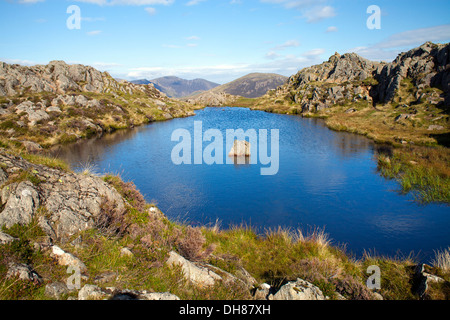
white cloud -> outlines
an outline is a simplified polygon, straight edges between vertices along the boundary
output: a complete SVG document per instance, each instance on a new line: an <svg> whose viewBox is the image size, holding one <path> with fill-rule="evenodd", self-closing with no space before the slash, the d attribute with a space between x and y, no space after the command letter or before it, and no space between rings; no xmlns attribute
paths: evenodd
<svg viewBox="0 0 450 320"><path fill-rule="evenodd" d="M318 22L318 21L336 16L335 8L325 4L330 0L260 0L261 3L267 3L272 4L279 5L287 9L294 9L299 10L302 14L302 18L304 18L310 23Z"/></svg>
<svg viewBox="0 0 450 320"><path fill-rule="evenodd" d="M40 2L44 2L46 0L18 0L20 1L16 1L20 4L32 4Z"/></svg>
<svg viewBox="0 0 450 320"><path fill-rule="evenodd" d="M189 1L186 5L186 6L190 6L197 5L202 2L207 1L205 0L193 0Z"/></svg>
<svg viewBox="0 0 450 320"><path fill-rule="evenodd" d="M324 19L329 18L336 16L336 13L334 8L330 6L326 6L322 7L314 7L305 11L302 16L308 21L306 22L312 23L317 22Z"/></svg>
<svg viewBox="0 0 450 320"><path fill-rule="evenodd" d="M130 69L128 73L122 76L128 79L140 79L144 78L151 79L171 75L187 79L204 78L219 83L225 83L236 79L247 74L255 72L268 73L275 73L287 76L290 76L298 72L302 68L323 62L318 54L320 49L316 49L299 56L291 55L281 55L277 54L271 59L261 63L247 64L249 63L223 64L202 66L200 65L185 66L157 67L142 67Z"/></svg>
<svg viewBox="0 0 450 320"><path fill-rule="evenodd" d="M149 15L155 15L156 13L156 9L152 7L148 7L144 9Z"/></svg>
<svg viewBox="0 0 450 320"><path fill-rule="evenodd" d="M112 5L110 6L117 5L135 6L154 5L169 5L173 4L175 0L75 0L73 1L80 2L94 4L103 6L104 5Z"/></svg>
<svg viewBox="0 0 450 320"><path fill-rule="evenodd" d="M326 32L328 33L337 32L338 30L338 28L334 26L331 26L327 28Z"/></svg>
<svg viewBox="0 0 450 320"><path fill-rule="evenodd" d="M182 47L178 45L168 44L163 44L162 47L166 48L177 49L181 48Z"/></svg>
<svg viewBox="0 0 450 320"><path fill-rule="evenodd" d="M117 63L101 62L94 62L92 63L86 64L96 69L102 71L109 71L116 68L121 67L122 65Z"/></svg>
<svg viewBox="0 0 450 320"><path fill-rule="evenodd" d="M264 3L277 4L281 5L286 8L289 9L293 8L300 9L307 7L309 7L318 3L324 2L324 0L260 0L260 2Z"/></svg>
<svg viewBox="0 0 450 320"><path fill-rule="evenodd" d="M186 40L195 41L200 40L200 37L196 36L190 36L185 38Z"/></svg>
<svg viewBox="0 0 450 320"><path fill-rule="evenodd" d="M17 64L25 66L32 66L37 64L36 62L28 60L20 59L14 59L0 58L0 61L2 61L9 64Z"/></svg>
<svg viewBox="0 0 450 320"><path fill-rule="evenodd" d="M302 56L310 58L313 58L321 55L325 53L325 50L321 48L317 48L319 49L313 49L303 53Z"/></svg>
<svg viewBox="0 0 450 320"><path fill-rule="evenodd" d="M280 54L279 54L274 51L271 51L269 52L264 56L268 59L272 59L270 60L276 59L280 57Z"/></svg>
<svg viewBox="0 0 450 320"><path fill-rule="evenodd" d="M90 31L86 33L87 35L91 36L95 36L100 34L103 32L100 30L93 30L95 31Z"/></svg>
<svg viewBox="0 0 450 320"><path fill-rule="evenodd" d="M449 41L450 39L450 24L444 25L427 28L416 29L394 34L386 39L370 46L365 46L353 48L350 51L354 52L368 59L380 61L391 61L402 51L407 50L420 45L428 41L436 42Z"/></svg>
<svg viewBox="0 0 450 320"><path fill-rule="evenodd" d="M392 48L409 46L414 45L422 44L427 41L431 41L433 42L437 41L450 40L450 24L446 25L436 26L434 27L417 29L399 33L393 35L387 39L377 44L377 47L382 48Z"/></svg>
<svg viewBox="0 0 450 320"><path fill-rule="evenodd" d="M273 48L271 49L274 51L279 51L283 50L287 48L293 47L297 47L301 45L300 44L297 40L289 40L284 43Z"/></svg>

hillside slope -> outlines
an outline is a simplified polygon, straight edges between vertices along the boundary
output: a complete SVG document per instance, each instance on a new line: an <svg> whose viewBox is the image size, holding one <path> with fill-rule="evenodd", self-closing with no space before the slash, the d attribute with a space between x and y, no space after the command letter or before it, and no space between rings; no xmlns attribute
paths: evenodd
<svg viewBox="0 0 450 320"><path fill-rule="evenodd" d="M74 142L78 139L116 130L139 125L153 121L157 121L193 115L192 106L182 102L170 99L151 85L137 85L124 81L116 81L108 73L99 71L89 66L77 65L69 65L62 61L53 61L46 65L40 65L29 67L8 64L0 62L0 134L5 138L36 143L44 147L60 143Z"/></svg>
<svg viewBox="0 0 450 320"><path fill-rule="evenodd" d="M237 96L241 96L247 98L254 98L259 97L265 94L269 89L274 89L283 84L287 79L287 77L280 75L276 74L264 73L252 73L247 75L233 81L217 87L210 91L217 93L222 92L232 95Z"/></svg>
<svg viewBox="0 0 450 320"><path fill-rule="evenodd" d="M193 94L209 90L219 86L219 84L203 79L186 80L178 77L170 76L149 80L145 80L147 79L131 81L132 83L139 84L153 84L156 88L170 97L175 98L180 98L192 95Z"/></svg>

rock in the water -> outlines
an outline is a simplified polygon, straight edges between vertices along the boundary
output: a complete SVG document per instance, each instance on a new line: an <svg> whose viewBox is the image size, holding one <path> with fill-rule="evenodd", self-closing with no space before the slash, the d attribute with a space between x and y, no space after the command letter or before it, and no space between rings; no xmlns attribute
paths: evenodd
<svg viewBox="0 0 450 320"><path fill-rule="evenodd" d="M249 142L245 141L235 140L232 148L229 153L229 156L232 157L240 157L244 156L248 157L251 156L251 145Z"/></svg>

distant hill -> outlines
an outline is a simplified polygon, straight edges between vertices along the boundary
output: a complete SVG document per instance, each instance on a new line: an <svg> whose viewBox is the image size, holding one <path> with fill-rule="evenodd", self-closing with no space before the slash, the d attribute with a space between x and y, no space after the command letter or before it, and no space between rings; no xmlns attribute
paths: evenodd
<svg viewBox="0 0 450 320"><path fill-rule="evenodd" d="M283 84L287 81L288 77L276 74L268 73L252 73L238 79L220 86L214 88L211 91L216 93L221 92L232 95L236 96L240 96L248 98L256 98L262 96L267 93L268 90L275 89Z"/></svg>
<svg viewBox="0 0 450 320"><path fill-rule="evenodd" d="M216 87L220 84L215 83L202 79L187 80L173 76L168 76L150 80L144 79L131 81L132 83L137 84L148 84L152 83L155 87L155 88L164 93L169 97L178 98L184 97L200 92L207 91Z"/></svg>

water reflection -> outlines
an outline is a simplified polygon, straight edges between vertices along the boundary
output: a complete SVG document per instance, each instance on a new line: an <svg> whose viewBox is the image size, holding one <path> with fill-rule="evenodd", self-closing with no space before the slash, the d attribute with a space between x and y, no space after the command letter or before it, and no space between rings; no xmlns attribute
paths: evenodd
<svg viewBox="0 0 450 320"><path fill-rule="evenodd" d="M238 168L243 166L246 167L250 166L251 162L251 157L249 156L229 156L233 161L235 167Z"/></svg>
<svg viewBox="0 0 450 320"><path fill-rule="evenodd" d="M72 164L72 168L76 170L89 164L93 164L102 160L104 155L111 147L123 142L133 139L138 133L144 130L149 130L151 125L125 130L120 130L112 133L99 136L86 140L81 140L71 144L62 146L56 146L49 150L49 155L63 159Z"/></svg>
<svg viewBox="0 0 450 320"><path fill-rule="evenodd" d="M357 255L367 249L375 249L378 253L389 255L400 250L407 254L411 251L422 252L424 257L432 255L434 250L450 245L450 217L447 206L434 205L422 206L415 204L409 195L404 196L392 191L398 189L397 182L383 179L377 172L377 165L373 155L393 153L390 147L377 145L363 136L328 130L323 120L273 114L238 108L207 108L198 112L195 117L179 119L119 132L54 150L55 154L65 159L75 167L88 163L97 166L101 172L123 172L125 180L133 180L149 202L154 200L169 217L203 224L214 223L219 220L223 228L244 223L263 229L281 226L304 229L313 226L324 228L335 242L347 244L347 249ZM173 131L180 128L187 129L193 137L194 121L203 121L203 131L213 128L218 129L224 134L227 129L278 129L280 134L279 172L273 176L260 176L261 164L251 165L250 158L239 159L245 164L234 161L232 165L174 165L171 159L171 150L177 143L170 141Z"/></svg>

